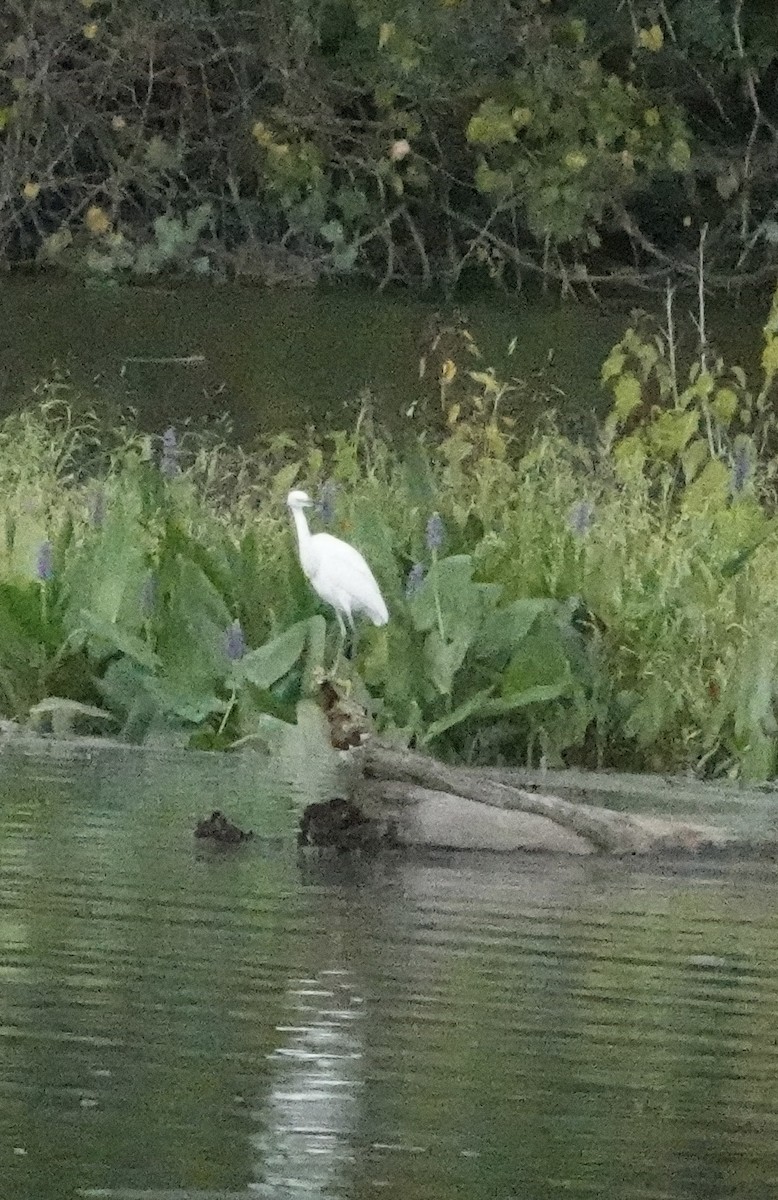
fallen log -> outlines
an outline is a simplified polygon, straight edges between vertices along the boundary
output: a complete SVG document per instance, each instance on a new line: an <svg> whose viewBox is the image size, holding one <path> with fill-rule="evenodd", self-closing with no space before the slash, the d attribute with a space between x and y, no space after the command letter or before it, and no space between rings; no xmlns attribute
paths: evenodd
<svg viewBox="0 0 778 1200"><path fill-rule="evenodd" d="M620 812L583 799L571 801L535 785L521 786L476 769L449 765L417 752L396 748L372 739L347 754L353 766L352 797L373 818L393 823L399 840L407 844L493 850L542 849L581 854L600 853L631 855L672 851L695 852L745 845L744 839L720 823L701 822L679 814L672 817ZM575 794L582 795L579 783Z"/></svg>

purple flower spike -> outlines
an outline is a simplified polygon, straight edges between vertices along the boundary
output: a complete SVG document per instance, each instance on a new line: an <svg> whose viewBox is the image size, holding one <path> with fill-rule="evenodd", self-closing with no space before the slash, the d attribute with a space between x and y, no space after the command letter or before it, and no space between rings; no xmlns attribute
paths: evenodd
<svg viewBox="0 0 778 1200"><path fill-rule="evenodd" d="M162 454L160 462L160 470L165 478L170 479L176 476L179 472L179 465L178 461L179 453L178 441L175 428L169 427L162 436Z"/></svg>
<svg viewBox="0 0 778 1200"><path fill-rule="evenodd" d="M337 493L337 486L333 481L329 480L324 483L321 489L317 506L317 510L321 519L324 524L331 524L334 517L335 502Z"/></svg>
<svg viewBox="0 0 778 1200"><path fill-rule="evenodd" d="M568 515L568 527L575 536L581 538L587 535L595 520L595 511L593 505L585 499L573 505Z"/></svg>
<svg viewBox="0 0 778 1200"><path fill-rule="evenodd" d="M149 572L144 581L141 592L140 599L140 606L143 616L147 619L151 617L155 608L157 589L157 577L153 572Z"/></svg>
<svg viewBox="0 0 778 1200"><path fill-rule="evenodd" d="M53 549L50 541L46 540L39 545L36 557L36 572L38 579L42 582L47 582L51 580L54 574Z"/></svg>
<svg viewBox="0 0 778 1200"><path fill-rule="evenodd" d="M228 628L225 635L225 652L227 657L230 662L236 662L243 658L246 651L245 637L239 620L236 619Z"/></svg>
<svg viewBox="0 0 778 1200"><path fill-rule="evenodd" d="M420 589L423 583L425 575L425 569L422 563L416 563L409 572L406 580L405 593L407 599L412 598Z"/></svg>
<svg viewBox="0 0 778 1200"><path fill-rule="evenodd" d="M439 551L442 547L445 534L445 529L440 513L434 512L427 521L426 532L426 543L428 551Z"/></svg>

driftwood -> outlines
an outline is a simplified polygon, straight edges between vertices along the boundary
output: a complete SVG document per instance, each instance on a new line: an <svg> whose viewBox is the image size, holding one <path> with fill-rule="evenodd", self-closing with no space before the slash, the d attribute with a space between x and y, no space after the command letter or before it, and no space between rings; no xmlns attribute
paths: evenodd
<svg viewBox="0 0 778 1200"><path fill-rule="evenodd" d="M352 796L374 817L394 820L401 842L478 849L544 849L578 853L644 854L660 851L696 851L746 845L744 839L718 824L701 822L681 816L668 817L619 812L583 799L574 802L533 786L521 786L479 770L450 766L416 752L394 748L372 739L348 755L356 770L352 779Z"/></svg>

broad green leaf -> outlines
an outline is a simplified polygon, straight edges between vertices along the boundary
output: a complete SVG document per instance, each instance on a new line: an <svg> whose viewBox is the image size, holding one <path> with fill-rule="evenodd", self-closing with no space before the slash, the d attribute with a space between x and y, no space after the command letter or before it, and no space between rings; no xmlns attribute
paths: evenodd
<svg viewBox="0 0 778 1200"><path fill-rule="evenodd" d="M570 681L570 666L560 628L551 618L545 617L536 621L513 655L502 677L501 689L502 697L514 701L539 687L544 699L551 699L563 694L568 688Z"/></svg>
<svg viewBox="0 0 778 1200"><path fill-rule="evenodd" d="M151 676L145 668L128 658L122 657L111 662L97 686L107 708L123 721L120 735L122 739L137 743L143 740L159 711L158 699L153 696L150 688Z"/></svg>
<svg viewBox="0 0 778 1200"><path fill-rule="evenodd" d="M548 703L558 699L567 691L566 685L561 682L547 685L537 684L509 696L501 697L492 696L492 687L482 690L428 727L421 740L423 744L428 744L445 732L471 719L487 720L508 715L521 709L539 703Z"/></svg>
<svg viewBox="0 0 778 1200"><path fill-rule="evenodd" d="M778 371L778 336L772 336L767 339L762 355L762 368L770 380Z"/></svg>
<svg viewBox="0 0 778 1200"><path fill-rule="evenodd" d="M740 559L739 567L770 537L776 533L775 519L767 516L757 499L752 496L742 496L735 503L724 506L715 513L714 520L716 547L721 553ZM723 575L729 574L727 560L721 568Z"/></svg>
<svg viewBox="0 0 778 1200"><path fill-rule="evenodd" d="M33 584L22 587L0 583L0 709L8 716L24 717L30 705L40 699L46 663L50 652L47 648L47 632L42 620L40 588Z"/></svg>
<svg viewBox="0 0 778 1200"><path fill-rule="evenodd" d="M162 712L175 716L190 724L199 724L215 714L220 714L227 710L227 702L212 694L195 695L190 691L180 692L163 680L155 679L148 684L150 693L158 702Z"/></svg>
<svg viewBox="0 0 778 1200"><path fill-rule="evenodd" d="M120 624L137 631L142 624L141 598L148 569L145 548L146 536L142 521L142 500L138 489L127 479L121 488L109 499L104 523L100 529L92 531L80 549L66 565L63 578L63 587L66 598L66 621L71 629L81 625L81 613L86 609L98 620L111 624Z"/></svg>
<svg viewBox="0 0 778 1200"><path fill-rule="evenodd" d="M733 389L724 387L717 390L710 403L711 412L721 424L728 425L736 415L739 403L737 394Z"/></svg>
<svg viewBox="0 0 778 1200"><path fill-rule="evenodd" d="M33 729L41 730L48 724L55 737L67 738L73 735L84 723L105 725L115 723L115 718L113 714L103 709L58 696L51 696L44 699L29 709L28 722Z"/></svg>
<svg viewBox="0 0 778 1200"><path fill-rule="evenodd" d="M222 597L201 568L185 557L176 557L172 562L168 561L160 568L160 589L170 597L160 621L156 650L161 662L161 675L166 685L177 694L200 696L210 694L218 685L223 685L230 665L226 655L226 632L233 618Z"/></svg>
<svg viewBox="0 0 778 1200"><path fill-rule="evenodd" d="M415 629L425 632L437 627L441 620L443 637L447 642L472 643L486 615L497 603L501 590L501 585L477 583L472 580L473 564L470 555L457 555L440 560L432 566L421 587L408 604Z"/></svg>
<svg viewBox="0 0 778 1200"><path fill-rule="evenodd" d="M492 146L515 141L517 124L506 106L492 99L488 99L482 103L467 125L466 136L469 143L476 145Z"/></svg>
<svg viewBox="0 0 778 1200"><path fill-rule="evenodd" d="M669 460L680 454L687 444L697 431L700 420L700 413L697 408L686 411L663 411L652 424L649 431L650 442L655 452L663 458Z"/></svg>
<svg viewBox="0 0 778 1200"><path fill-rule="evenodd" d="M642 473L647 457L645 445L640 435L634 434L623 438L614 445L613 454L616 474L621 481L628 483Z"/></svg>
<svg viewBox="0 0 778 1200"><path fill-rule="evenodd" d="M494 687L493 685L478 692L441 718L428 726L422 741L427 744L448 730L482 713L486 703L493 693Z"/></svg>
<svg viewBox="0 0 778 1200"><path fill-rule="evenodd" d="M299 697L299 689L295 688L293 693L286 697L278 697L275 687L273 690L252 685L246 685L241 688L238 694L236 712L238 726L243 736L254 731L258 719L262 716L270 716L286 724L293 724L295 720L297 701Z"/></svg>
<svg viewBox="0 0 778 1200"><path fill-rule="evenodd" d="M292 487L297 481L300 471L301 465L299 461L294 461L281 468L272 480L272 500L277 503L285 502L288 493Z"/></svg>
<svg viewBox="0 0 778 1200"><path fill-rule="evenodd" d="M359 253L359 245L355 242L335 248L332 252L330 260L333 268L337 271L346 273L352 270L357 260Z"/></svg>
<svg viewBox="0 0 778 1200"><path fill-rule="evenodd" d="M642 398L642 390L640 382L635 375L630 372L625 372L619 376L614 387L614 400L613 413L617 421L621 424L625 422L633 411L640 405Z"/></svg>
<svg viewBox="0 0 778 1200"><path fill-rule="evenodd" d="M452 641L443 641L437 629L433 629L427 636L424 647L424 667L428 678L442 695L448 695L452 693L455 677L463 663L469 646L469 639L459 638Z"/></svg>
<svg viewBox="0 0 778 1200"><path fill-rule="evenodd" d="M527 634L540 614L552 612L556 606L554 601L543 599L523 598L515 601L503 608L496 609L488 615L473 646L473 651L480 658L500 657L513 651Z"/></svg>
<svg viewBox="0 0 778 1200"><path fill-rule="evenodd" d="M310 694L314 691L317 679L323 669L325 656L326 634L326 622L323 616L317 614L308 619L307 640L303 663L303 676L301 682L301 694L305 696Z"/></svg>
<svg viewBox="0 0 778 1200"><path fill-rule="evenodd" d="M36 564L40 545L48 539L47 525L42 514L31 505L29 512L22 507L18 506L11 518L6 521L6 542L7 550L6 569L8 577L20 581L36 579Z"/></svg>
<svg viewBox="0 0 778 1200"><path fill-rule="evenodd" d="M497 195L509 193L512 187L512 177L507 171L499 171L492 168L482 159L477 165L474 175L475 186L482 195Z"/></svg>
<svg viewBox="0 0 778 1200"><path fill-rule="evenodd" d="M25 584L5 583L0 584L0 612L3 616L9 636L9 642L15 639L20 643L28 640L42 645L46 642L48 634L47 627L44 617L40 585L31 582ZM4 648L11 649L10 645Z"/></svg>
<svg viewBox="0 0 778 1200"><path fill-rule="evenodd" d="M166 523L165 534L167 552L187 558L199 568L225 603L234 603L234 585L230 562L227 553L229 547L226 542L217 548L207 547L184 531L176 519Z"/></svg>
<svg viewBox="0 0 778 1200"><path fill-rule="evenodd" d="M727 464L717 458L709 462L698 476L687 488L683 500L683 508L686 513L700 512L709 507L717 507L725 504L729 496L731 471Z"/></svg>
<svg viewBox="0 0 778 1200"><path fill-rule="evenodd" d="M266 711L246 710L240 700L238 706L240 737L226 748L230 750L240 750L247 748L260 751L269 755L280 751L288 732L290 720L280 718ZM291 715L292 722L296 715L293 711Z"/></svg>
<svg viewBox="0 0 778 1200"><path fill-rule="evenodd" d="M744 778L758 780L770 778L775 770L778 727L776 723L773 700L778 659L778 641L773 630L769 627L750 638L741 662L735 690L734 719L735 735L738 739Z"/></svg>
<svg viewBox="0 0 778 1200"><path fill-rule="evenodd" d="M701 369L697 375L694 384L683 394L690 393L694 397L699 397L705 399L709 397L713 391L715 386L715 381L710 371Z"/></svg>
<svg viewBox="0 0 778 1200"><path fill-rule="evenodd" d="M704 439L700 438L691 442L684 451L681 457L685 482L689 483L694 479L709 456L709 449L707 443Z"/></svg>
<svg viewBox="0 0 778 1200"><path fill-rule="evenodd" d="M605 360L601 369L601 381L606 382L610 379L621 374L626 360L626 355L624 351L618 347L614 347Z"/></svg>
<svg viewBox="0 0 778 1200"><path fill-rule="evenodd" d="M245 655L235 667L235 676L260 688L268 689L287 674L302 656L311 629L309 619L299 622L261 647Z"/></svg>
<svg viewBox="0 0 778 1200"><path fill-rule="evenodd" d="M404 726L415 721L420 725L419 713L425 705L438 701L438 695L421 667L422 653L418 636L407 629L402 622L390 620L385 637L373 640L364 656L360 656L361 678L373 694L381 696L386 710L397 724Z"/></svg>
<svg viewBox="0 0 778 1200"><path fill-rule="evenodd" d="M146 641L136 634L113 623L105 620L87 610L82 610L81 617L84 629L94 638L105 644L103 656L117 651L140 666L152 671L159 667L159 659Z"/></svg>
<svg viewBox="0 0 778 1200"><path fill-rule="evenodd" d="M506 714L521 708L535 704L548 703L568 694L570 690L570 678L560 679L556 682L545 684L540 683L531 685L502 697L496 697L485 706L485 714L494 716Z"/></svg>

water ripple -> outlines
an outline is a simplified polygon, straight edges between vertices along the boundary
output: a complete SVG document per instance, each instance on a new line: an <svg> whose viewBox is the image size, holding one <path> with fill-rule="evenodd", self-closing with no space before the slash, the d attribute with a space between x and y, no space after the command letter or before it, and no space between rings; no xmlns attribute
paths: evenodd
<svg viewBox="0 0 778 1200"><path fill-rule="evenodd" d="M778 872L769 864L636 865L443 855L369 869L325 861L300 867L293 849L259 841L233 855L203 856L190 833L218 786L218 766L198 758L155 763L134 752L123 756L112 773L105 757L0 763L0 1158L8 1200L222 1200L396 1197L405 1200L546 1200L574 1196L619 1200L766 1200L778 1182ZM279 799L244 769L227 768L223 790L249 825Z"/></svg>

